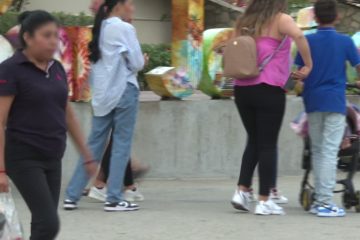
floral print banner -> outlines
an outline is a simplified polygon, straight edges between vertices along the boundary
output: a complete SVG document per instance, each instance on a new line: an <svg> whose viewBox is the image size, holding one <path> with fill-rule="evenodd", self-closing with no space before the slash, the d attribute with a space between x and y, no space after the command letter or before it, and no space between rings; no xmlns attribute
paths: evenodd
<svg viewBox="0 0 360 240"><path fill-rule="evenodd" d="M4 14L9 8L12 4L13 0L0 0L0 15Z"/></svg>

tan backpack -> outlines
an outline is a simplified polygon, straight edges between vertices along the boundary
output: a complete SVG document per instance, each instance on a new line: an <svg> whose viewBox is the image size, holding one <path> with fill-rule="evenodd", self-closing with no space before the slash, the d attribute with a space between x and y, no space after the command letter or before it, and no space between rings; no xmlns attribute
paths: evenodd
<svg viewBox="0 0 360 240"><path fill-rule="evenodd" d="M286 41L287 37L286 36L277 49L260 64L258 63L257 58L257 47L256 40L252 36L248 35L241 35L229 41L225 48L223 57L224 71L224 77L228 78L237 79L249 79L254 78L259 76L261 72L272 59L282 48Z"/></svg>

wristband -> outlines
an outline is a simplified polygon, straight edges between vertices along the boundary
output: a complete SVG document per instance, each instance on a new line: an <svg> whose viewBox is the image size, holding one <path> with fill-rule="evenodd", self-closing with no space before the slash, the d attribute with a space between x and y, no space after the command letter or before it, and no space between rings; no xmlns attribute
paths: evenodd
<svg viewBox="0 0 360 240"><path fill-rule="evenodd" d="M89 160L91 161L87 161L83 163L83 165L87 165L97 162L93 160Z"/></svg>

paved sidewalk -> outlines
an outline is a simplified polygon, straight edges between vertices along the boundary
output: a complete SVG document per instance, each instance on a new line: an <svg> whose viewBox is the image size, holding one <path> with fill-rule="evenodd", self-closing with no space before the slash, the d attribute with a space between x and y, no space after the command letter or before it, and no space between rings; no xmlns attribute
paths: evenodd
<svg viewBox="0 0 360 240"><path fill-rule="evenodd" d="M304 212L299 206L298 200L300 177L284 177L279 180L281 189L290 199L290 204L286 206L287 216L280 216L262 217L240 213L232 209L229 203L234 189L235 180L188 180L160 181L150 180L143 183L141 188L147 200L141 204L143 210L133 213L106 213L102 211L102 204L87 198L83 199L80 205L80 210L72 212L67 212L60 210L62 225L61 233L58 239L63 240L117 240L121 239L142 240L255 240L263 238L269 240L327 240L360 239L360 215L351 210L346 218L332 219L321 219ZM15 196L27 233L29 226L29 214L18 195ZM356 179L360 191L360 177Z"/></svg>

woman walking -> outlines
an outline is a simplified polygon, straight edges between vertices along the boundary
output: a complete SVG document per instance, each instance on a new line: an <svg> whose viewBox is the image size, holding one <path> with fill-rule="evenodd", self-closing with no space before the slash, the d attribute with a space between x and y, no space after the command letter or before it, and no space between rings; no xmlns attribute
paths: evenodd
<svg viewBox="0 0 360 240"><path fill-rule="evenodd" d="M243 156L238 187L232 199L233 206L238 210L249 211L250 192L254 170L258 165L260 182L259 201L255 210L255 214L262 215L269 215L273 214L280 215L284 214L283 209L269 199L270 191L276 178L277 148L278 137L284 114L286 101L284 87L290 75L290 59L291 39L294 40L305 62L305 67L299 70L299 74L307 76L312 68L312 62L309 47L305 37L292 18L284 13L287 7L287 0L251 0L244 15L239 18L236 27L237 36L245 30L252 32L257 42L258 58L259 63L263 62L267 57L275 53L272 59L258 77L250 79L235 80L235 100L239 113L248 135L247 145Z"/></svg>
<svg viewBox="0 0 360 240"><path fill-rule="evenodd" d="M31 231L31 240L54 240L59 230L59 219L57 210L61 185L61 162L66 146L66 133L68 129L84 158L88 171L93 174L96 170L96 166L92 164L92 155L86 146L82 135L79 131L80 127L68 102L68 90L66 74L61 64L52 58L59 45L58 32L58 25L54 17L45 11L34 11L21 14L19 20L21 25L20 38L23 49L16 52L13 56L0 65L0 120L1 124L0 137L0 192L7 192L9 184L6 174L10 177L21 194L32 214Z"/></svg>
<svg viewBox="0 0 360 240"><path fill-rule="evenodd" d="M94 156L95 161L100 162L106 147L111 130L113 132L110 165L110 171L108 181L107 196L104 211L132 211L140 209L137 205L123 200L122 189L126 167L130 158L131 147L138 106L139 89L137 79L137 74L144 66L145 58L142 53L135 29L132 25L121 19L132 19L134 10L133 0L106 0L100 7L96 16L93 31L93 39L89 46L91 52L90 57L93 64L91 74L92 91L93 97L92 104L94 112L91 132L88 142L90 148ZM76 209L84 189L90 179L85 171L81 158L66 192L66 198L63 209L70 210Z"/></svg>

